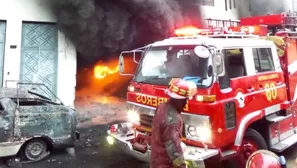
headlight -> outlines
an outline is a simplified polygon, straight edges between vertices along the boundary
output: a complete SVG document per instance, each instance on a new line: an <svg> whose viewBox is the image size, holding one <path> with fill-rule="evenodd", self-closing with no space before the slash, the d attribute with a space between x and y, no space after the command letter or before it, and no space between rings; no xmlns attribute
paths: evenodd
<svg viewBox="0 0 297 168"><path fill-rule="evenodd" d="M107 136L106 139L109 145L113 145L114 143L114 138L110 136Z"/></svg>
<svg viewBox="0 0 297 168"><path fill-rule="evenodd" d="M211 143L212 141L212 132L210 120L209 116L192 114L186 113L182 113L182 117L184 121L185 127L184 126L185 134L186 138L191 140L198 141L205 143Z"/></svg>
<svg viewBox="0 0 297 168"><path fill-rule="evenodd" d="M194 140L197 140L203 142L211 142L212 135L211 130L211 128L207 126L197 126L189 125L185 125L186 127L186 138Z"/></svg>
<svg viewBox="0 0 297 168"><path fill-rule="evenodd" d="M128 121L133 122L139 122L140 121L140 117L138 113L136 111L132 110L128 110Z"/></svg>

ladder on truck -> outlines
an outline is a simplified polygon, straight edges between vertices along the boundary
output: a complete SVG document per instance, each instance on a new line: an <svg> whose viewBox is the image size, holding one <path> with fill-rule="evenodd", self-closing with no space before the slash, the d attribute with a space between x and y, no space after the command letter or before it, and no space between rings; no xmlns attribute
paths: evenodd
<svg viewBox="0 0 297 168"><path fill-rule="evenodd" d="M216 19L208 18L206 19L205 19L207 23L207 27L210 28L221 28L232 27L236 27L240 25L240 21L238 20L234 20L228 19L230 20Z"/></svg>
<svg viewBox="0 0 297 168"><path fill-rule="evenodd" d="M286 28L292 30L290 29L295 29L291 31L297 31L295 30L297 27L297 12L293 11L288 11L290 12L286 12L282 13L282 17L283 25L282 23L283 28Z"/></svg>
<svg viewBox="0 0 297 168"><path fill-rule="evenodd" d="M288 11L290 12L284 12L280 14L280 18L281 22L279 24L273 25L273 24L271 25L267 24L268 28L273 32L270 33L274 34L278 33L279 34L284 33L291 37L297 38L297 12L293 11ZM265 21L263 24L265 25Z"/></svg>

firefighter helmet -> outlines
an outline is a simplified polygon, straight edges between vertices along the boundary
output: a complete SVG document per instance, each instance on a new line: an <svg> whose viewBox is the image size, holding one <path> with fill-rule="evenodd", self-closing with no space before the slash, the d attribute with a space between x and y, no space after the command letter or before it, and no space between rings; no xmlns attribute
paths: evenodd
<svg viewBox="0 0 297 168"><path fill-rule="evenodd" d="M191 81L186 81L182 79L175 79L171 81L169 85L169 88L165 90L165 93L169 95L171 98L178 99L192 99L192 98L197 92L197 87L195 83Z"/></svg>
<svg viewBox="0 0 297 168"><path fill-rule="evenodd" d="M279 157L275 154L274 153L267 150L258 150L251 155L247 161L246 168L283 168L286 164L284 158L285 157Z"/></svg>

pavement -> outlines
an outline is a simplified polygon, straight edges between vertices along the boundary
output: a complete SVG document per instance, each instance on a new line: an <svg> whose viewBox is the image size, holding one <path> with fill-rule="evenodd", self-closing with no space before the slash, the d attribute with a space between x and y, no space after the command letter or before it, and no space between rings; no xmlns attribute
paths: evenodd
<svg viewBox="0 0 297 168"><path fill-rule="evenodd" d="M83 105L83 103L77 108L79 124L79 130L81 133L81 139L77 143L75 148L62 151L56 151L44 160L39 162L33 163L23 164L23 168L120 168L149 168L148 164L137 160L130 156L108 145L106 141L106 132L108 127L108 123L112 123L126 118L126 114L123 112L125 108L125 101L108 97L104 97L95 102L88 101L89 105ZM297 168L295 161L297 157L297 144L281 154L285 156L288 164L287 168ZM0 159L0 168L9 168L2 163L2 164ZM106 103L112 101L112 104ZM216 168L220 167L215 166Z"/></svg>
<svg viewBox="0 0 297 168"><path fill-rule="evenodd" d="M108 145L106 141L106 136L107 125L99 125L80 129L81 135L81 139L77 143L75 149L69 149L61 151L55 151L48 157L44 160L39 162L23 164L23 168L120 168L149 168L148 164L137 160L121 151L114 148ZM293 146L287 150L283 153L288 162L287 168L296 168L295 160L297 157L297 146ZM0 168L8 168L8 166L4 165L0 160Z"/></svg>
<svg viewBox="0 0 297 168"><path fill-rule="evenodd" d="M84 128L79 130L81 133L81 139L77 143L75 149L69 149L62 151L57 151L53 153L48 157L44 160L39 162L23 164L23 168L120 168L149 168L148 164L137 160L114 148L110 146L106 143L105 132L106 134L106 125L99 125L88 128ZM2 163L2 165L0 163L0 168L9 168Z"/></svg>

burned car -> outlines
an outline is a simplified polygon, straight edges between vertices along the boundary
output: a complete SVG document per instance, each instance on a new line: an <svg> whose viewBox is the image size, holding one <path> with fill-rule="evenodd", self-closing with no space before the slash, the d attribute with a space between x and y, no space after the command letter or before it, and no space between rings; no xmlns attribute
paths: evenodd
<svg viewBox="0 0 297 168"><path fill-rule="evenodd" d="M30 161L38 161L48 156L51 151L58 148L60 149L74 147L76 139L79 139L79 134L76 130L76 126L77 124L75 110L60 103L58 103L43 95L23 88L9 88L1 87L0 90L0 157L7 157L19 155L25 160Z"/></svg>

